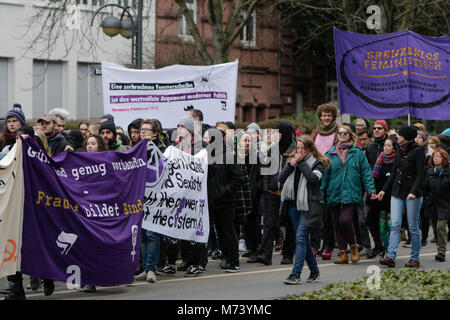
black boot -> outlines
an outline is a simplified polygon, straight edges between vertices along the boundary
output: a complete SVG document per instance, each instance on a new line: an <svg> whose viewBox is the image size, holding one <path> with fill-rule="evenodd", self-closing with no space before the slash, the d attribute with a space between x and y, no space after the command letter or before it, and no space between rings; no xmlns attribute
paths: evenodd
<svg viewBox="0 0 450 320"><path fill-rule="evenodd" d="M8 294L5 298L5 300L26 300L25 293L22 282L19 284L15 284L10 294Z"/></svg>
<svg viewBox="0 0 450 320"><path fill-rule="evenodd" d="M53 294L55 288L53 280L45 279L43 279L44 285L44 292L45 296L49 296Z"/></svg>

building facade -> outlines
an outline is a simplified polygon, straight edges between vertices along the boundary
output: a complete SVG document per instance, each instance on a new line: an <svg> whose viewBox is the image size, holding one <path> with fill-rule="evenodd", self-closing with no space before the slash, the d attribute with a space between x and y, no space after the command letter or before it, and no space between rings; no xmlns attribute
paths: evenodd
<svg viewBox="0 0 450 320"><path fill-rule="evenodd" d="M27 119L37 118L55 107L68 109L71 118L80 120L100 117L103 113L102 84L99 63L106 61L131 66L131 41L121 36L110 38L103 33L100 26L101 20L112 13L119 18L122 11L118 9L105 8L95 18L91 27L91 19L98 8L104 4L113 3L125 6L136 7L136 0L79 0L75 1L59 0L0 0L0 84L0 117L4 116L14 103L20 103ZM155 1L144 1L143 33L144 37L144 68L153 68L154 54ZM55 9L66 3L71 3L65 10ZM34 45L29 47L34 40Z"/></svg>

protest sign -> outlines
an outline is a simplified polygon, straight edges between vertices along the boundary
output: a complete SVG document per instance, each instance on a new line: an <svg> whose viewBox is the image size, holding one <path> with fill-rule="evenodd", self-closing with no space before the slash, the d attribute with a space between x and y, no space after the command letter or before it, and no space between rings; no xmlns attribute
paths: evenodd
<svg viewBox="0 0 450 320"><path fill-rule="evenodd" d="M125 128L134 120L138 118L160 120L164 128L176 128L178 119L186 114L186 110L190 107L201 110L204 115L204 122L208 124L214 124L218 121L230 121L234 122L237 81L238 60L228 63L206 66L175 65L155 70L141 70L129 69L117 64L102 62L102 71L104 110L104 114L111 114L115 117L115 124Z"/></svg>
<svg viewBox="0 0 450 320"><path fill-rule="evenodd" d="M389 34L375 35L361 34L344 31L334 28L334 35L337 77L338 81L339 105L341 113L381 119L397 117L408 114L421 118L441 120L450 118L450 36L438 37L425 36L409 31L402 31Z"/></svg>
<svg viewBox="0 0 450 320"><path fill-rule="evenodd" d="M23 167L25 179L25 188L22 255L22 272L37 277L67 282L78 272L79 284L110 286L132 283L139 259L140 235L145 185L145 174L147 158L145 140L123 154L110 151L91 153L84 152L74 153L65 152L51 158L46 155L32 139L23 140Z"/></svg>
<svg viewBox="0 0 450 320"><path fill-rule="evenodd" d="M206 243L209 235L209 219L207 191L208 156L205 148L195 155L190 155L170 145L163 155L155 146L152 152L155 156L149 156L148 168L151 172L147 180L147 186L145 192L145 200L144 215L142 225L144 229L153 231L174 238Z"/></svg>
<svg viewBox="0 0 450 320"><path fill-rule="evenodd" d="M0 277L13 274L20 270L21 254L23 209L24 193L24 180L22 166L22 143L19 139L8 153L0 162Z"/></svg>

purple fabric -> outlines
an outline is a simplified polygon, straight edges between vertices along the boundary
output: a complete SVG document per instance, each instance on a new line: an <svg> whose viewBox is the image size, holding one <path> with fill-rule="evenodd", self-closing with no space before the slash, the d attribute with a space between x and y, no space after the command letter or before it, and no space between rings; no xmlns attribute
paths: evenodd
<svg viewBox="0 0 450 320"><path fill-rule="evenodd" d="M146 141L141 142L125 153L109 152L87 153L83 152L73 153L64 152L52 158L45 157L38 145L29 138L23 141L23 163L25 182L25 191L21 272L27 274L68 283L77 267L81 276L79 284L110 286L131 283L139 260L140 234L147 162Z"/></svg>
<svg viewBox="0 0 450 320"><path fill-rule="evenodd" d="M359 116L383 119L401 116L409 113L419 118L444 120L450 118L450 56L450 36L438 37L425 36L409 31L402 31L390 34L376 35L361 34L344 31L334 28L335 53L339 95L340 112Z"/></svg>

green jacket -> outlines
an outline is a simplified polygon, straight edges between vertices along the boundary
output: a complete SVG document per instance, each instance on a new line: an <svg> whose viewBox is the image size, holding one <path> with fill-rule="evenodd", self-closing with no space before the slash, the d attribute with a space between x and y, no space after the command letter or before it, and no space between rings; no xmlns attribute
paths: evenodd
<svg viewBox="0 0 450 320"><path fill-rule="evenodd" d="M374 181L371 168L366 157L361 149L357 147L351 147L346 158L345 165L343 165L336 151L336 145L325 153L332 160L331 164L325 172L323 176L321 190L328 206L336 206L340 204L362 204L364 191L367 191L368 194L376 192Z"/></svg>

